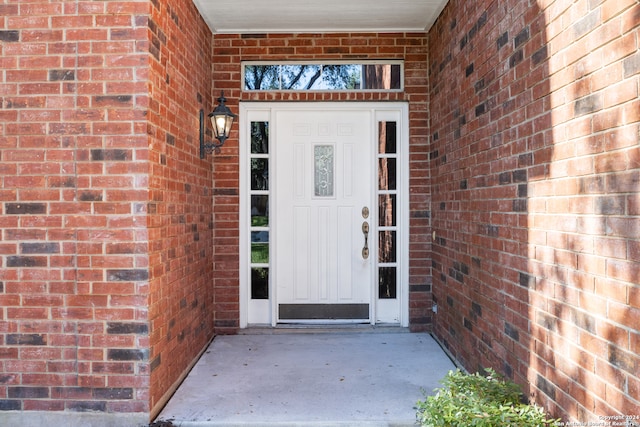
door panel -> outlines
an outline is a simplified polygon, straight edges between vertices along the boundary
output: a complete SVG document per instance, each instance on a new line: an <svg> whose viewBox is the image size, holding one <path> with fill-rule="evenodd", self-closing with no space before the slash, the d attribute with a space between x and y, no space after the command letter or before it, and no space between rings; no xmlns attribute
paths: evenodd
<svg viewBox="0 0 640 427"><path fill-rule="evenodd" d="M280 321L314 319L351 319L368 320L371 297L373 262L374 256L363 257L364 236L361 223L371 221L362 217L362 207L372 208L373 181L371 171L374 162L372 156L371 115L369 111L334 111L276 111L277 164L275 183L276 207L275 268L276 294Z"/></svg>

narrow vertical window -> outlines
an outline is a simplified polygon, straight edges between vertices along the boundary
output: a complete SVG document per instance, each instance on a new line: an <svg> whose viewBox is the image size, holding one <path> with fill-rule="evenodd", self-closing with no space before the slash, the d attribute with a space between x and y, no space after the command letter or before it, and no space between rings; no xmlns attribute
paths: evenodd
<svg viewBox="0 0 640 427"><path fill-rule="evenodd" d="M270 250L269 189L269 122L251 122L250 179L250 232L251 240L250 244L251 294L251 299L269 299L269 254Z"/></svg>
<svg viewBox="0 0 640 427"><path fill-rule="evenodd" d="M398 229L397 218L397 163L398 159L397 146L397 122L381 121L378 125L378 249L378 299L397 299L398 268L397 264L398 258L398 247L396 239Z"/></svg>

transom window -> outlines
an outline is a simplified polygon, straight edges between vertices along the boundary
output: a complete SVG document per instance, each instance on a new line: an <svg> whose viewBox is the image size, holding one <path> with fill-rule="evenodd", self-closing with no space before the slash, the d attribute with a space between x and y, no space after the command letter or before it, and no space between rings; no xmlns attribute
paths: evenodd
<svg viewBox="0 0 640 427"><path fill-rule="evenodd" d="M242 67L243 87L245 91L400 91L403 87L403 61L369 61L356 63L350 62L332 62L328 63L306 62L273 63L269 62L243 62Z"/></svg>

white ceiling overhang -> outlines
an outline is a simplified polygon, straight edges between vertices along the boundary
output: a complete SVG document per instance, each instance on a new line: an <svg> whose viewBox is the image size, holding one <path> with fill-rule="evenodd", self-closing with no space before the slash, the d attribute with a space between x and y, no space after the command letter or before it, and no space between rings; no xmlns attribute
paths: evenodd
<svg viewBox="0 0 640 427"><path fill-rule="evenodd" d="M337 32L421 32L428 31L449 0L269 0L192 0L214 33L230 33L234 34L253 33L314 33Z"/></svg>

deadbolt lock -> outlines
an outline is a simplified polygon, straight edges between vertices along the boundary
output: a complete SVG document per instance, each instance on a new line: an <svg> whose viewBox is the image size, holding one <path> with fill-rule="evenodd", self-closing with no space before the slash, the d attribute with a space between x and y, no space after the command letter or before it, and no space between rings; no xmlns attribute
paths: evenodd
<svg viewBox="0 0 640 427"><path fill-rule="evenodd" d="M365 206L365 207L362 208L362 216L365 220L366 219L369 217L369 208Z"/></svg>

